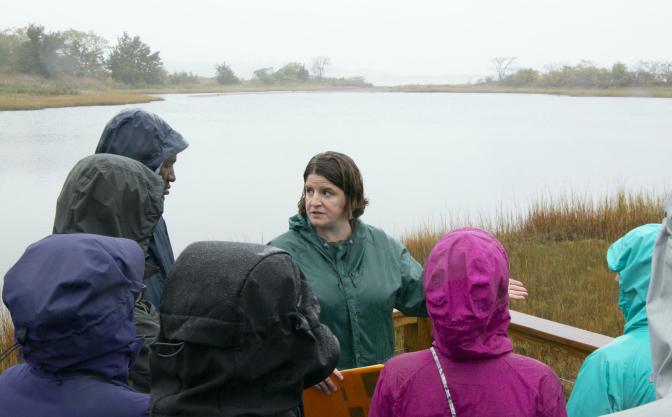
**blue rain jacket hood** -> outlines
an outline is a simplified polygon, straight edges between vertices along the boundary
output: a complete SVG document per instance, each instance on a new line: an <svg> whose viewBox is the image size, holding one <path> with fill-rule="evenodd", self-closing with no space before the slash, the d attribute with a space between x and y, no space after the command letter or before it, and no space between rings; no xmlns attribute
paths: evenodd
<svg viewBox="0 0 672 417"><path fill-rule="evenodd" d="M647 224L636 228L627 233L610 246L607 253L607 261L609 269L619 274L619 306L625 318L624 334L639 327L647 325L646 303L651 272L651 264L654 244L661 228L661 224Z"/></svg>
<svg viewBox="0 0 672 417"><path fill-rule="evenodd" d="M188 147L188 143L181 134L176 131L161 118L155 114L139 109L125 109L110 120L105 127L96 149L96 153L107 153L125 156L140 162L151 170L156 172L168 156L178 154ZM158 271L153 276L147 277L146 282L147 288L144 297L157 307L160 303L165 280L168 272L174 262L174 256L166 224L164 220L160 218L149 243L147 267Z"/></svg>
<svg viewBox="0 0 672 417"><path fill-rule="evenodd" d="M176 155L188 147L188 143L181 134L174 130L161 118L155 114L139 109L127 109L122 111L110 120L105 127L98 144L95 153L107 153L125 156L138 161L142 163L155 172L169 155Z"/></svg>
<svg viewBox="0 0 672 417"><path fill-rule="evenodd" d="M4 278L3 299L10 311L25 362L10 368L0 375L0 417L46 416L53 417L138 417L149 416L149 395L133 392L124 382L139 346L133 322L133 301L141 289L144 264L143 251L135 241L89 234L67 234L50 236L30 246Z"/></svg>
<svg viewBox="0 0 672 417"><path fill-rule="evenodd" d="M21 342L22 356L31 367L55 374L69 372L82 371L95 373L105 378L123 380L128 376L130 359L134 357L138 348L132 314L135 296L141 290L144 267L144 254L138 244L132 240L85 234L51 235L29 246L21 258L6 274L3 291L3 301L10 310L15 329L15 338Z"/></svg>
<svg viewBox="0 0 672 417"><path fill-rule="evenodd" d="M660 230L660 224L647 224L633 229L610 246L607 253L607 262L610 269L619 274L619 306L625 318L624 334L591 354L585 360L578 374L567 408L569 417L592 417L624 410L647 403L655 399L655 389L650 379L652 371L652 360L647 321L646 302L651 273L651 263L655 242Z"/></svg>

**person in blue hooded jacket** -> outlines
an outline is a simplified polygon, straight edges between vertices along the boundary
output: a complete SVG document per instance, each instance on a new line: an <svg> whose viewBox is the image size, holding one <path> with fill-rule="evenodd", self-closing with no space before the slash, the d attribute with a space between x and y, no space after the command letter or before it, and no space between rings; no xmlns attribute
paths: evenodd
<svg viewBox="0 0 672 417"><path fill-rule="evenodd" d="M160 175L164 181L164 195L169 194L170 184L176 180L174 165L178 154L188 147L188 143L181 134L176 131L161 118L155 114L139 109L125 109L112 118L105 127L99 141L95 153L106 153L124 156L139 161L153 171ZM143 297L158 308L161 300L161 295L168 272L174 261L174 256L165 220L161 218L154 229L152 238L149 243L147 263L148 269L155 272L145 279L147 287Z"/></svg>
<svg viewBox="0 0 672 417"><path fill-rule="evenodd" d="M38 416L61 417L132 417L149 416L149 396L134 391L124 383L142 342L137 340L133 318L133 306L143 286L144 254L137 242L128 239L86 234L50 235L29 246L19 260L5 275L2 297L11 314L17 345L25 362L10 368L0 375L0 417L28 417Z"/></svg>
<svg viewBox="0 0 672 417"><path fill-rule="evenodd" d="M569 417L591 417L626 410L655 400L655 388L650 378L652 371L652 362L646 311L646 303L651 272L651 263L655 241L660 231L660 224L648 224L634 228L610 246L607 253L608 268L616 273L619 284L619 306L625 318L624 334L591 354L585 360L579 372L567 406Z"/></svg>

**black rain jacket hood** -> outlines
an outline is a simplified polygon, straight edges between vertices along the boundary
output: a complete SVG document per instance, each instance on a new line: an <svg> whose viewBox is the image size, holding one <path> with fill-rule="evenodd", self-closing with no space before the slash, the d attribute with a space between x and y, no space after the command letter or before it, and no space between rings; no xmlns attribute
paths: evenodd
<svg viewBox="0 0 672 417"><path fill-rule="evenodd" d="M163 193L164 183L161 177L150 170L140 162L122 156L103 154L89 156L79 161L70 172L58 197L53 234L76 233L87 233L131 239L139 243L146 254L153 231L163 212Z"/></svg>
<svg viewBox="0 0 672 417"><path fill-rule="evenodd" d="M154 384L151 392L153 416L298 416L303 387L311 386L327 377L337 364L339 349L338 342L328 328L319 322L319 305L303 275L285 251L264 245L224 242L198 242L187 247L177 260L169 274L160 310L161 329L157 343L152 348L150 359Z"/></svg>

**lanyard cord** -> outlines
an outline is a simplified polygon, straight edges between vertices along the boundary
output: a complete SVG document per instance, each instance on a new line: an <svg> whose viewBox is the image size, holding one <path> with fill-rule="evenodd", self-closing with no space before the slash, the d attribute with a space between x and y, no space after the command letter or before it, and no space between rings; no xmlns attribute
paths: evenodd
<svg viewBox="0 0 672 417"><path fill-rule="evenodd" d="M448 402L450 409L451 417L456 417L456 412L444 373L435 350L433 346L430 349L437 367L443 386Z"/></svg>

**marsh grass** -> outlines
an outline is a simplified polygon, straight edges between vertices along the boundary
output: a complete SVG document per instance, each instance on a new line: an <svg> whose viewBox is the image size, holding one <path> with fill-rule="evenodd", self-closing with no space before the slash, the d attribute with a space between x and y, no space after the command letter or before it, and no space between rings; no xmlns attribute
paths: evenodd
<svg viewBox="0 0 672 417"><path fill-rule="evenodd" d="M605 253L610 244L632 228L645 223L659 223L662 219L662 197L649 193L628 194L621 192L597 201L574 196L553 200L543 199L524 213L503 215L493 221L481 219L474 223L464 220L447 221L443 226L427 227L404 236L402 240L416 259L423 263L435 243L443 233L457 227L470 225L483 227L494 233L507 249L511 266L511 276L523 280L531 296L525 301L511 301L511 308L519 311L614 337L623 333L623 319L618 307L618 287L605 263ZM568 394L582 361L550 347L531 344L514 339L515 351L538 359L550 365L562 379ZM0 353L13 343L13 332L8 314L0 308ZM18 356L0 363L0 371L18 361Z"/></svg>
<svg viewBox="0 0 672 417"><path fill-rule="evenodd" d="M347 80L335 80L331 83L325 82L288 82L269 84L250 82L227 86L217 85L213 79L202 79L199 83L188 85L172 85L131 88L110 79L71 77L64 76L54 79L47 79L37 76L22 74L9 74L0 72L0 111L13 110L34 110L48 108L81 106L133 104L161 100L156 94L190 94L211 93L215 94L263 92L336 91L368 90L368 87L349 84Z"/></svg>
<svg viewBox="0 0 672 417"><path fill-rule="evenodd" d="M0 355L14 343L14 338L12 322L8 312L3 306L0 306ZM19 362L18 350L4 360L0 361L0 372L13 365Z"/></svg>
<svg viewBox="0 0 672 417"><path fill-rule="evenodd" d="M622 334L624 322L618 306L618 285L613 279L614 273L608 270L605 259L606 251L611 243L636 226L648 223L658 223L663 219L662 197L649 193L619 194L596 201L575 196L553 200L542 200L523 213L501 216L493 222L467 223L458 220L441 227L429 228L405 235L402 240L413 255L423 264L435 243L443 233L457 227L470 225L483 227L494 233L506 248L510 259L511 276L524 282L529 291L529 298L525 301L511 301L510 307L515 310L614 337ZM570 390L582 361L550 347L536 345L514 339L515 351L535 358L550 365L563 380L566 392Z"/></svg>
<svg viewBox="0 0 672 417"><path fill-rule="evenodd" d="M399 92L445 93L496 93L519 94L544 94L583 97L648 97L667 98L672 97L672 88L661 87L649 88L555 88L533 87L506 87L493 85L477 84L471 85L464 84L460 85L406 85L390 87L386 87L386 91Z"/></svg>
<svg viewBox="0 0 672 417"><path fill-rule="evenodd" d="M5 110L34 110L48 108L103 105L116 105L142 103L161 100L159 97L134 92L118 91L85 91L76 94L50 95L16 94L4 95L0 95L0 111Z"/></svg>

